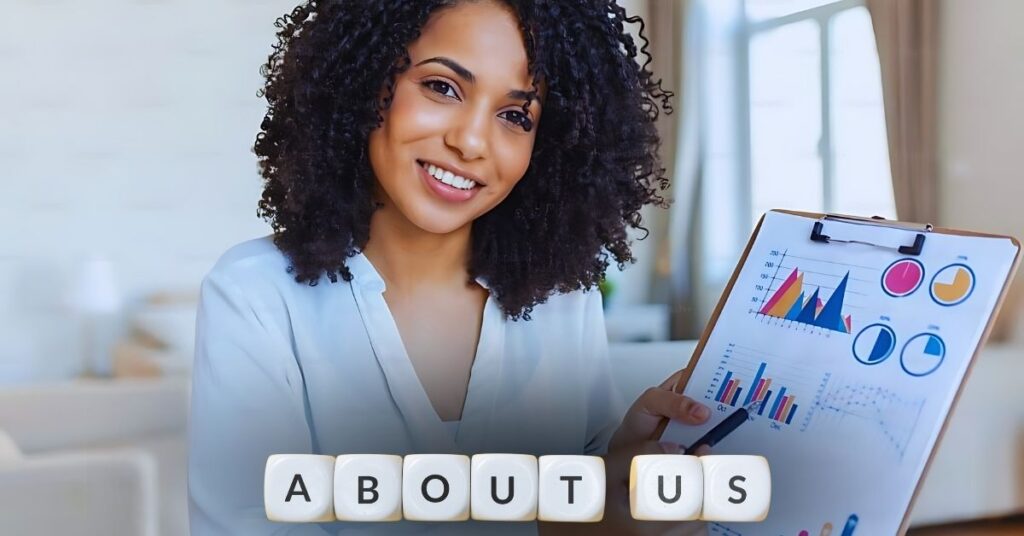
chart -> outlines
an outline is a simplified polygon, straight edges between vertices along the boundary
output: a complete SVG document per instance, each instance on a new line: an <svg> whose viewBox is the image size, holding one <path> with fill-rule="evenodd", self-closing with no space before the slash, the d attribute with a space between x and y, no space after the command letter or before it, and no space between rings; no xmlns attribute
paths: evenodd
<svg viewBox="0 0 1024 536"><path fill-rule="evenodd" d="M896 336L894 330L886 324L876 323L868 326L861 330L856 337L853 344L853 354L858 361L867 365L873 365L881 363L892 354L896 346Z"/></svg>
<svg viewBox="0 0 1024 536"><path fill-rule="evenodd" d="M893 262L883 273L881 282L883 291L893 297L902 297L912 295L920 286L924 279L925 270L923 264L915 259L904 258Z"/></svg>
<svg viewBox="0 0 1024 536"><path fill-rule="evenodd" d="M972 294L975 284L975 278L973 270L965 264L957 263L946 266L937 272L931 283L931 295L935 302L943 306L954 306L963 302Z"/></svg>
<svg viewBox="0 0 1024 536"><path fill-rule="evenodd" d="M767 281L767 285L759 284L755 286L755 292L761 292L761 297L755 296L752 300L758 303L756 314L830 331L850 334L853 329L853 316L845 311L849 307L848 296L854 293L850 287L853 280L851 267L837 272L835 263L792 255L787 252L772 251L770 259L764 263L765 269L760 278Z"/></svg>
<svg viewBox="0 0 1024 536"><path fill-rule="evenodd" d="M889 388L858 381L835 381L816 404L809 409L811 425L816 429L834 429L854 427L865 427L873 429L876 433L875 437L888 445L899 458L903 457L909 442L916 430L921 413L925 405L925 399L920 397L909 397Z"/></svg>
<svg viewBox="0 0 1024 536"><path fill-rule="evenodd" d="M799 398L809 400L819 394L828 376L823 381L820 375L809 368L775 365L769 370L767 359L779 363L778 357L748 347L729 345L722 354L718 368L705 393L705 398L717 402L724 407L745 407L760 401L754 411L757 415L767 417L777 429L779 425L791 425L797 420L801 405L798 401L798 394L803 393Z"/></svg>
<svg viewBox="0 0 1024 536"><path fill-rule="evenodd" d="M921 333L910 338L903 348L900 359L903 370L912 376L919 377L928 375L937 370L945 358L946 348L945 342L938 335L930 333Z"/></svg>

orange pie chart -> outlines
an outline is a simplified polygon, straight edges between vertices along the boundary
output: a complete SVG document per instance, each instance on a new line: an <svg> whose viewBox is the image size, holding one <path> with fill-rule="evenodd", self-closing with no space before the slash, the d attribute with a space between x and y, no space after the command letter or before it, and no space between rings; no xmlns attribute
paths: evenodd
<svg viewBox="0 0 1024 536"><path fill-rule="evenodd" d="M937 272L931 283L931 296L939 305L952 306L961 303L969 297L975 287L975 277L973 272L967 265L956 263L947 266Z"/></svg>

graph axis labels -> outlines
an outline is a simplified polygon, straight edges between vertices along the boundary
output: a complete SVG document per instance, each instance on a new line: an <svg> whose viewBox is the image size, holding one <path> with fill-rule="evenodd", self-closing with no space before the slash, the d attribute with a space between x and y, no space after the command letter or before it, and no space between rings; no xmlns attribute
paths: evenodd
<svg viewBox="0 0 1024 536"><path fill-rule="evenodd" d="M925 278L925 270L924 266L920 261L910 258L901 258L893 262L883 271L880 282L882 290L888 295L896 298L909 296L914 293L919 289ZM900 291L893 288L893 282L890 278L895 274L891 272L901 266L913 266L917 268L916 283L909 289Z"/></svg>
<svg viewBox="0 0 1024 536"><path fill-rule="evenodd" d="M928 332L920 333L912 337L906 342L901 350L900 363L903 370L909 375L916 377L921 377L929 375L939 368L944 360L946 349L945 343L939 336ZM919 369L914 366L907 367L907 351L913 343L923 337L927 337L924 353L931 355L936 358L935 364L923 369Z"/></svg>
<svg viewBox="0 0 1024 536"><path fill-rule="evenodd" d="M976 277L974 272L968 265L961 263L954 263L946 266L936 272L929 284L929 293L933 301L941 306L950 307L958 305L968 299L971 295L976 285ZM969 287L963 295L954 300L943 300L936 296L936 292L935 287L939 276L948 270L955 268L959 268L965 270L969 278Z"/></svg>
<svg viewBox="0 0 1024 536"><path fill-rule="evenodd" d="M894 330L887 325L880 323L874 323L863 328L856 336L851 347L853 355L857 361L865 365L877 365L887 360L892 354L896 346L896 336ZM881 328L878 331L878 337L872 347L867 358L862 357L857 350L861 337L870 331L876 331L876 328ZM879 358L880 345L884 343L886 347ZM883 335L887 336L888 340L884 340Z"/></svg>

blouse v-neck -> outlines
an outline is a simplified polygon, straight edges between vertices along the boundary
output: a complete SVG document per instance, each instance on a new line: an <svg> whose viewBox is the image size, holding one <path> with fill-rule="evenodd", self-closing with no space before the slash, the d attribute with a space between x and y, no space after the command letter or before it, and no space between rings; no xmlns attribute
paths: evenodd
<svg viewBox="0 0 1024 536"><path fill-rule="evenodd" d="M482 425L493 409L495 391L484 386L493 385L499 376L504 348L505 318L483 278L476 278L477 283L488 290L475 355L471 366L467 390L457 433L453 434L449 426L439 416L415 370L391 310L383 296L386 285L381 275L363 254L356 254L347 263L353 275L353 295L377 359L384 373L392 398L402 414L419 452L451 453L471 449L471 445L459 444L460 430Z"/></svg>

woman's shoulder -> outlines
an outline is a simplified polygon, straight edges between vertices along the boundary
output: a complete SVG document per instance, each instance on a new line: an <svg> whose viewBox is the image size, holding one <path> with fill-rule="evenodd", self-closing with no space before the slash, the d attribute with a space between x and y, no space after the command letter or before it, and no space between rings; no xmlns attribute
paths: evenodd
<svg viewBox="0 0 1024 536"><path fill-rule="evenodd" d="M567 316L588 316L599 315L603 317L603 307L602 296L598 288L594 287L589 289L585 288L567 292L557 292L550 295L546 301L535 306L530 315L532 319L544 321L548 319Z"/></svg>
<svg viewBox="0 0 1024 536"><path fill-rule="evenodd" d="M259 288L275 287L283 289L297 284L289 271L290 262L287 257L274 243L272 235L245 241L231 247L220 256L204 279L208 282L227 283L237 287L244 291L249 291Z"/></svg>

